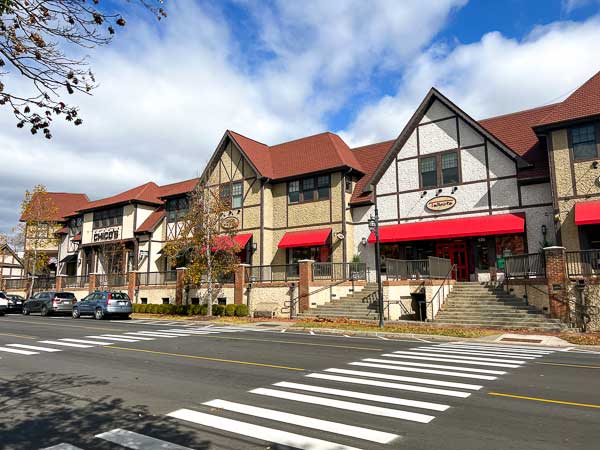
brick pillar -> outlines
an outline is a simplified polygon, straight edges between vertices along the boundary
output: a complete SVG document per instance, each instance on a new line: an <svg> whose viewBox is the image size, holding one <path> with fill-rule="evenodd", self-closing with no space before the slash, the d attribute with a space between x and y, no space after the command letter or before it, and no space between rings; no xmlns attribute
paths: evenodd
<svg viewBox="0 0 600 450"><path fill-rule="evenodd" d="M128 273L128 296L132 299L134 298L135 294L135 290L137 286L138 272L136 271L132 271Z"/></svg>
<svg viewBox="0 0 600 450"><path fill-rule="evenodd" d="M184 304L183 303L185 284L185 271L188 270L184 267L176 268L176 290L175 303L178 305Z"/></svg>
<svg viewBox="0 0 600 450"><path fill-rule="evenodd" d="M61 292L63 289L63 281L64 275L57 275L56 278L56 285L55 287L56 291Z"/></svg>
<svg viewBox="0 0 600 450"><path fill-rule="evenodd" d="M312 269L314 261L312 260L299 260L299 280L298 287L299 303L298 301L299 308L299 312L303 312L309 309L310 305L310 287L312 280Z"/></svg>
<svg viewBox="0 0 600 450"><path fill-rule="evenodd" d="M234 304L244 304L244 293L246 282L246 267L250 266L247 264L239 264L235 270L234 287Z"/></svg>
<svg viewBox="0 0 600 450"><path fill-rule="evenodd" d="M549 300L549 308L551 317L560 319L564 321L568 321L569 315L569 309L567 296L568 282L566 267L565 247L544 247L544 251L546 262L546 272Z"/></svg>
<svg viewBox="0 0 600 450"><path fill-rule="evenodd" d="M88 289L90 294L96 290L96 274L94 273L90 273L89 276L89 283Z"/></svg>

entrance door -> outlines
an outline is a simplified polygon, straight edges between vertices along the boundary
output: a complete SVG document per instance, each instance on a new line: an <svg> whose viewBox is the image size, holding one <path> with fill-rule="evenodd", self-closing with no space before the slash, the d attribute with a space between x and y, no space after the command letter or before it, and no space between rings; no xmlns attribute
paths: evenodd
<svg viewBox="0 0 600 450"><path fill-rule="evenodd" d="M457 281L468 281L469 279L468 259L467 246L465 241L454 241L456 242L440 243L436 243L436 256L442 258L450 259L452 265L456 265L457 268L456 273L456 277Z"/></svg>

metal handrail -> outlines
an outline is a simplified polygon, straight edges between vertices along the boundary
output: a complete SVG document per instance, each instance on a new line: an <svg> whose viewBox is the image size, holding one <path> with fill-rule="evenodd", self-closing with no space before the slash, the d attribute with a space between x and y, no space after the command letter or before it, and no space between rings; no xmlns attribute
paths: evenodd
<svg viewBox="0 0 600 450"><path fill-rule="evenodd" d="M429 302L426 302L426 305L431 305L431 319L433 322L434 318L434 314L433 303L434 299L438 298L438 312L441 308L441 306L438 295L448 280L451 279L451 275L453 271L455 272L455 276L456 278L457 265L453 264L443 280L441 285L438 288L436 292L432 298Z"/></svg>

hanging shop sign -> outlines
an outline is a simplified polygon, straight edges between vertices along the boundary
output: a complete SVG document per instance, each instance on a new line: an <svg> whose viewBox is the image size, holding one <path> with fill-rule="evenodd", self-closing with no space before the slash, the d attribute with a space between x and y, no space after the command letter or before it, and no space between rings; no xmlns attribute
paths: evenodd
<svg viewBox="0 0 600 450"><path fill-rule="evenodd" d="M93 237L92 235L93 242L102 242L118 240L121 238L121 226L117 227L112 227L97 229L93 231Z"/></svg>
<svg viewBox="0 0 600 450"><path fill-rule="evenodd" d="M436 211L436 212L448 210L452 208L456 205L456 198L449 196L439 196L431 199L426 203L426 208L432 211Z"/></svg>
<svg viewBox="0 0 600 450"><path fill-rule="evenodd" d="M233 216L228 216L223 218L222 217L220 224L222 228L226 230L230 230L238 228L239 224L239 220L237 217Z"/></svg>

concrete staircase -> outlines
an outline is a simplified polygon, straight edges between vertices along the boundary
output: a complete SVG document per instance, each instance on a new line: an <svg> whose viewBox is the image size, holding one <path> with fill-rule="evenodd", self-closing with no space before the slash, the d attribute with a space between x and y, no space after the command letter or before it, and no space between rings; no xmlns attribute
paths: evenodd
<svg viewBox="0 0 600 450"><path fill-rule="evenodd" d="M332 300L331 302L321 305L298 314L299 317L305 317L340 318L340 317L359 320L374 320L378 319L377 305L375 299L370 303L368 297L377 291L377 283L368 283L362 290L352 293L348 296Z"/></svg>
<svg viewBox="0 0 600 450"><path fill-rule="evenodd" d="M443 307L433 322L436 325L494 328L523 329L529 329L543 331L559 331L567 327L557 319L550 319L533 306L529 306L522 300L506 292L495 284L488 285L475 282L457 282L449 295Z"/></svg>

